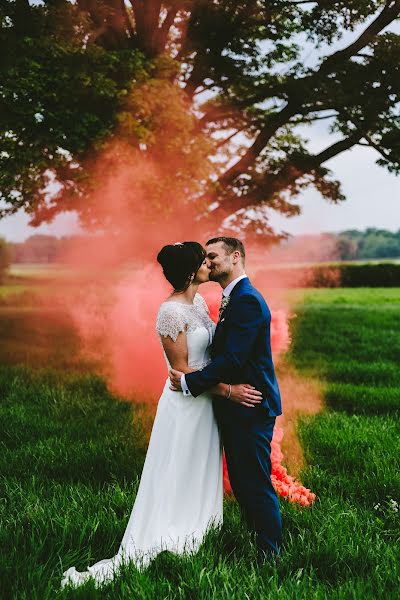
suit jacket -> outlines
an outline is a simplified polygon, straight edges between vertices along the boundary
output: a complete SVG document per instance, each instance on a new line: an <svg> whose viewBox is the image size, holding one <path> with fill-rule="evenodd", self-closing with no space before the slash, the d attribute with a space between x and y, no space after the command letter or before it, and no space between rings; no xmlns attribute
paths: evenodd
<svg viewBox="0 0 400 600"><path fill-rule="evenodd" d="M252 385L258 390L262 392L262 407L270 417L281 415L281 402L279 389L272 358L270 339L270 332L271 314L267 304L262 295L251 284L248 278L244 278L237 283L231 292L229 303L223 312L216 329L211 350L212 362L200 371L185 374L186 383L192 395L196 397L220 382L235 384L240 383L247 383Z"/></svg>

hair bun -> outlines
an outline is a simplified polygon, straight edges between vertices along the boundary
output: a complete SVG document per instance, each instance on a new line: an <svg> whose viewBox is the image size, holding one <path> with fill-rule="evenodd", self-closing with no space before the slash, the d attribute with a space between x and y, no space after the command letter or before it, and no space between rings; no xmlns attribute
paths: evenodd
<svg viewBox="0 0 400 600"><path fill-rule="evenodd" d="M177 257L177 253L179 252L179 247L172 245L167 245L162 248L157 257L157 260L163 268L167 268L173 264Z"/></svg>
<svg viewBox="0 0 400 600"><path fill-rule="evenodd" d="M162 267L166 278L177 291L184 291L190 284L190 279L192 275L196 273L203 261L205 256L205 250L198 242L182 242L164 246L157 255L157 260Z"/></svg>

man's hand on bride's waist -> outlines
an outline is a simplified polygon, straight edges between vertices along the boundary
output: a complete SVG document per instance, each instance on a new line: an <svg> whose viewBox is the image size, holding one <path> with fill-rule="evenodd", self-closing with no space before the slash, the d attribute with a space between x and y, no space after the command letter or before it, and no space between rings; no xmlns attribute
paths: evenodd
<svg viewBox="0 0 400 600"><path fill-rule="evenodd" d="M229 399L235 403L240 404L244 406L251 407L255 407L262 402L262 393L253 386L249 384L232 384L230 391Z"/></svg>
<svg viewBox="0 0 400 600"><path fill-rule="evenodd" d="M262 402L262 393L249 384L219 384L210 390L208 390L212 393L223 396L233 402L244 406L253 408ZM171 368L169 372L170 383L170 389L174 391L182 391L181 382L182 372Z"/></svg>

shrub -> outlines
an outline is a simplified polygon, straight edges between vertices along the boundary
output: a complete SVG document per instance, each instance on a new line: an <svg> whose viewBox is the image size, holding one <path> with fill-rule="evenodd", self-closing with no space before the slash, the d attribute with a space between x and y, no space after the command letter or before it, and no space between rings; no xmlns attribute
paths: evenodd
<svg viewBox="0 0 400 600"><path fill-rule="evenodd" d="M341 273L341 287L400 287L400 264L393 263L367 264L351 265L347 264L339 266Z"/></svg>
<svg viewBox="0 0 400 600"><path fill-rule="evenodd" d="M348 287L400 287L400 264L392 263L383 263L377 264L368 263L364 264L340 264L322 265L311 267L293 267L278 269L276 267L259 270L253 280L255 286L262 288L266 286L270 288L325 288Z"/></svg>

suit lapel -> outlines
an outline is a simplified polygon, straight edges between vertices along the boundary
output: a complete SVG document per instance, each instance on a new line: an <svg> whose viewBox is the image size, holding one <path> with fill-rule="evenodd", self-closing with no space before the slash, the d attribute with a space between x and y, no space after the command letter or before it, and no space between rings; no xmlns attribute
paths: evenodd
<svg viewBox="0 0 400 600"><path fill-rule="evenodd" d="M240 280L234 287L229 296L231 300L242 291L242 290L251 285L248 277L247 277ZM213 348L219 333L221 332L221 327L223 327L223 323L227 315L231 309L231 303L230 301L221 316L221 320L218 321L214 336L213 344Z"/></svg>
<svg viewBox="0 0 400 600"><path fill-rule="evenodd" d="M230 298L232 298L239 294L246 287L250 285L250 281L248 277L244 277L246 278L241 279L234 287L230 294ZM228 307L226 308L229 308L229 304Z"/></svg>

